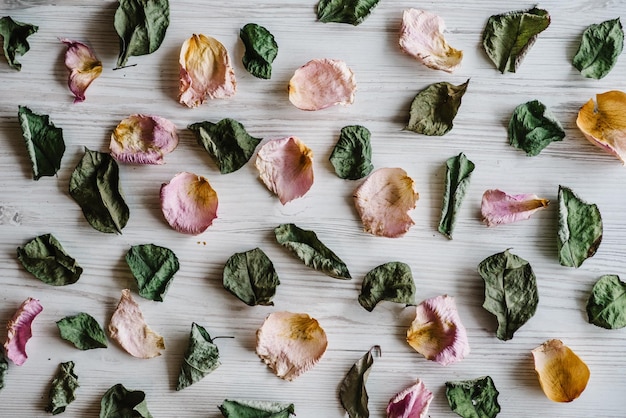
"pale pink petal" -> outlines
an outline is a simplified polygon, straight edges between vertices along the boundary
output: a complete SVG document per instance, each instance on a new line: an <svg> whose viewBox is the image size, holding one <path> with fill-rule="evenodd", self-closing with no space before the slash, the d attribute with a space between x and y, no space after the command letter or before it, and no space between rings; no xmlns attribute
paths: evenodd
<svg viewBox="0 0 626 418"><path fill-rule="evenodd" d="M289 137L272 140L263 145L258 152L255 164L260 174L260 178L269 190L276 194L283 205L290 201L306 194L314 182L313 163L313 151L296 137Z"/></svg>
<svg viewBox="0 0 626 418"><path fill-rule="evenodd" d="M156 357L161 355L161 350L165 348L163 337L151 330L146 323L138 304L133 299L128 289L124 289L120 300L108 326L110 337L114 340L126 351L130 354L135 357L144 359Z"/></svg>
<svg viewBox="0 0 626 418"><path fill-rule="evenodd" d="M224 45L214 38L195 34L184 42L181 48L179 61L180 67L180 79L179 102L189 107L195 107L201 104L207 99L218 99L232 97L236 92L236 79L229 55Z"/></svg>
<svg viewBox="0 0 626 418"><path fill-rule="evenodd" d="M428 359L438 362L444 366L461 360L469 354L470 350L466 329L462 324L453 297L442 295L425 300L416 307L416 317L407 333L407 341L411 347Z"/></svg>
<svg viewBox="0 0 626 418"><path fill-rule="evenodd" d="M434 69L452 72L460 66L463 54L462 51L455 49L448 45L443 36L443 32L445 29L445 24L442 18L437 15L423 10L413 9L408 9L403 12L403 16L399 43L402 50L408 54L414 57L428 67Z"/></svg>
<svg viewBox="0 0 626 418"><path fill-rule="evenodd" d="M75 97L74 103L85 101L85 91L94 80L102 74L102 63L95 55L93 51L86 45L80 42L67 39L60 39L68 48L65 55L65 65L71 71L68 80L68 85L72 93Z"/></svg>
<svg viewBox="0 0 626 418"><path fill-rule="evenodd" d="M162 185L160 193L161 208L165 218L172 228L180 232L195 235L202 233L209 227L217 216L218 202L218 196L206 178L189 172L180 172L169 182Z"/></svg>
<svg viewBox="0 0 626 418"><path fill-rule="evenodd" d="M327 337L317 320L304 313L276 312L267 316L261 328L257 329L257 338L256 353L278 377L290 381L312 368L318 362L325 352L327 347Z"/></svg>
<svg viewBox="0 0 626 418"><path fill-rule="evenodd" d="M293 105L300 109L314 111L337 105L347 105L353 103L356 89L356 82L353 73L344 61L328 59L314 59L297 69L288 85L289 99Z"/></svg>
<svg viewBox="0 0 626 418"><path fill-rule="evenodd" d="M141 164L164 164L163 156L173 151L178 146L178 138L175 125L167 119L160 117L135 114L121 121L115 129L111 136L110 148L112 157L121 162Z"/></svg>
<svg viewBox="0 0 626 418"><path fill-rule="evenodd" d="M550 202L546 199L542 199L534 194L527 194L509 195L502 191L497 189L492 189L484 192L481 205L481 212L484 222L489 226L511 223L517 221L529 219L532 214L538 210L547 207Z"/></svg>
<svg viewBox="0 0 626 418"><path fill-rule="evenodd" d="M27 298L21 305L7 324L7 338L4 344L5 354L12 362L18 366L24 364L27 358L26 347L27 342L32 336L31 326L34 318L44 309L38 300L33 298Z"/></svg>
<svg viewBox="0 0 626 418"><path fill-rule="evenodd" d="M382 168L373 172L354 192L355 205L363 223L365 231L375 235L395 238L405 234L414 223L408 212L415 208L419 195L414 188L414 182L402 168Z"/></svg>
<svg viewBox="0 0 626 418"><path fill-rule="evenodd" d="M416 383L397 394L390 401L387 408L387 418L427 418L430 404L433 398L433 394L425 386L422 381L418 379Z"/></svg>

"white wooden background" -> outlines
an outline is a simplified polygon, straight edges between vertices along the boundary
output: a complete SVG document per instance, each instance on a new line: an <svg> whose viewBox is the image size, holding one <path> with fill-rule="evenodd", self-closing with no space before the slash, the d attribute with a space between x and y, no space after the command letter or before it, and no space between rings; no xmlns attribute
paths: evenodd
<svg viewBox="0 0 626 418"><path fill-rule="evenodd" d="M626 413L626 330L604 330L588 323L584 308L592 285L603 274L626 276L626 170L617 160L587 142L574 124L579 107L596 94L613 89L626 90L626 57L622 57L605 80L584 79L570 64L583 30L590 24L626 15L626 1L545 1L538 5L550 11L553 23L538 39L516 74L500 74L480 47L483 27L489 15L533 6L533 1L382 1L362 26L317 23L314 0L213 1L171 0L171 24L157 53L128 60L137 66L114 71L119 42L112 24L117 1L40 1L0 0L2 14L40 26L18 73L0 60L0 321L4 324L26 297L40 298L44 310L34 323L25 366L11 366L0 396L0 417L43 417L49 384L60 362L74 360L81 387L64 416L97 417L101 395L116 382L146 392L149 409L155 417L219 417L217 407L225 398L293 401L299 418L328 418L344 416L337 395L339 383L352 364L376 343L382 347L367 384L371 417L383 417L388 399L420 377L434 394L430 417L456 417L447 405L444 382L490 375L500 392L501 417L623 417ZM120 120L134 113L155 114L172 120L179 129L180 144L162 166L121 166L121 181L132 216L122 235L106 235L91 228L68 193L69 176L86 148L107 152L110 134ZM227 116L241 121L252 135L265 138L297 135L315 152L315 183L307 195L284 206L260 184L252 161L238 172L222 176L185 126L205 119L215 122ZM374 167L403 167L414 180L421 197L412 215L416 225L401 239L388 239L365 234L350 197L358 182L337 179L328 160L342 126L359 123L371 129ZM417 301L441 294L454 295L469 337L472 352L464 361L447 367L426 360L405 343L406 330L413 318L413 309L383 302L370 314L356 302L363 276L375 266L395 259L411 265L417 288ZM110 340L109 348L81 352L59 337L55 321L85 310L106 326L124 288L131 288L150 326L165 337L166 349L161 357L147 360L134 359ZM530 262L537 276L540 300L536 315L506 343L495 338L496 320L482 308L484 286L475 268L482 259L508 248ZM281 310L307 313L318 319L329 338L328 351L318 365L291 383L280 380L255 356L255 333L268 313ZM194 32L216 37L227 47L234 63L239 90L233 99L212 101L192 110L177 103L179 47ZM300 111L288 102L287 84L294 70L312 58L344 59L355 72L358 88L354 105L314 112ZM205 233L195 237L174 232L163 219L159 204L159 186L184 169L207 177L219 195L219 217ZM557 191L560 184L571 187L580 197L599 206L604 220L604 239L596 255L577 269L561 267L557 257ZM452 46L464 50L463 66L454 74L430 70L402 53L396 45L402 10L417 6L442 15L448 27L447 39ZM552 337L561 339L587 363L592 375L585 393L571 404L554 404L543 395L534 371L531 350ZM221 287L222 266L230 255L260 246L273 261L281 280L273 307L247 307ZM452 131L444 137L426 137L402 130L414 95L432 82L447 81L458 84L472 78ZM36 113L48 114L63 131L67 149L58 176L33 180L17 117L18 105L27 105ZM76 285L51 287L30 276L16 260L16 247L41 234L52 232L85 269ZM563 123L567 137L532 158L508 145L506 127L514 107L534 98L544 102ZM123 257L131 245L153 243L173 249L182 265L163 303L141 299ZM341 282L307 268L274 242L272 228L287 221L312 230L347 263L354 280ZM480 223L481 194L489 188L536 193L554 203L528 221L490 229ZM436 231L443 192L444 160L463 151L477 166L451 242ZM178 393L174 387L193 321L205 326L212 336L235 336L217 341L223 365L200 382ZM85 103L72 104L59 36L89 43L104 64L103 75L90 86ZM260 23L273 33L280 47L271 80L258 80L244 71L239 29L248 22Z"/></svg>

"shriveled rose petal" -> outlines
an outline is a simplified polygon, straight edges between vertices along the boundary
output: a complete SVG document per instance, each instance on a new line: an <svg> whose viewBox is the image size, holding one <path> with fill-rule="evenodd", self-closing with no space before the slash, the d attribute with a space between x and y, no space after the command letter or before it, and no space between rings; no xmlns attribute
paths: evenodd
<svg viewBox="0 0 626 418"><path fill-rule="evenodd" d="M586 387L590 376L590 371L586 364L568 347L563 344L561 340L553 339L547 341L540 346L532 350L535 365L535 369L538 375L541 387L548 398L553 401L558 402L570 402L579 397Z"/></svg>
<svg viewBox="0 0 626 418"><path fill-rule="evenodd" d="M4 344L5 355L18 366L23 365L27 358L26 347L27 342L32 336L31 326L34 319L43 309L38 299L28 298L21 305L7 324L7 338Z"/></svg>
<svg viewBox="0 0 626 418"><path fill-rule="evenodd" d="M109 333L111 338L119 343L122 348L134 357L146 359L155 357L161 355L161 350L165 348L163 337L151 330L146 323L138 304L133 299L128 289L124 289L120 300L108 326Z"/></svg>
<svg viewBox="0 0 626 418"><path fill-rule="evenodd" d="M180 79L179 102L189 107L197 107L207 99L218 99L232 97L236 92L236 79L229 55L225 47L215 38L194 34L182 44L179 60L180 68Z"/></svg>
<svg viewBox="0 0 626 418"><path fill-rule="evenodd" d="M428 417L428 409L433 398L433 394L425 386L422 381L418 379L416 383L397 394L390 401L387 408L387 418L424 418Z"/></svg>
<svg viewBox="0 0 626 418"><path fill-rule="evenodd" d="M302 196L308 192L314 182L313 163L313 152L299 138L292 136L288 137L272 140L263 145L258 152L255 164L260 174L260 178L269 190L276 194L283 205L292 200Z"/></svg>
<svg viewBox="0 0 626 418"><path fill-rule="evenodd" d="M141 164L164 164L163 156L173 151L178 146L178 138L175 125L167 119L160 117L135 114L121 121L115 129L111 136L110 148L112 157L121 162Z"/></svg>
<svg viewBox="0 0 626 418"><path fill-rule="evenodd" d="M428 67L433 69L442 70L450 73L460 66L463 55L462 51L455 49L448 45L443 35L445 28L445 24L442 18L437 15L423 10L413 9L408 9L403 12L403 17L401 26L399 43L402 50L408 54L414 57Z"/></svg>
<svg viewBox="0 0 626 418"><path fill-rule="evenodd" d="M356 89L356 83L353 72L349 69L346 63L340 60L326 59L314 59L297 69L288 85L289 99L293 105L300 109L314 111L337 105L347 105L353 103Z"/></svg>
<svg viewBox="0 0 626 418"><path fill-rule="evenodd" d="M95 55L91 48L80 42L64 38L59 40L68 46L65 55L65 65L71 71L68 80L68 85L70 90L75 97L74 103L85 101L85 91L94 80L102 74L102 63Z"/></svg>
<svg viewBox="0 0 626 418"><path fill-rule="evenodd" d="M466 329L462 324L453 297L442 295L425 300L416 307L416 316L407 333L407 341L411 347L428 359L439 363L444 366L461 360L469 354L470 350Z"/></svg>
<svg viewBox="0 0 626 418"><path fill-rule="evenodd" d="M584 105L580 109L576 122L578 127L590 142L620 159L626 165L626 93L619 91L609 91L596 96L597 104L591 99Z"/></svg>
<svg viewBox="0 0 626 418"><path fill-rule="evenodd" d="M382 168L373 172L354 192L355 205L363 223L365 231L380 236L395 238L404 235L414 223L408 212L415 208L419 195L414 188L414 182L402 168Z"/></svg>
<svg viewBox="0 0 626 418"><path fill-rule="evenodd" d="M278 377L290 381L312 368L318 362L325 352L327 347L327 339L325 331L321 328L317 320L304 313L276 312L267 316L261 328L257 329L256 340L257 338L256 353Z"/></svg>
<svg viewBox="0 0 626 418"><path fill-rule="evenodd" d="M511 223L517 221L529 219L532 214L538 210L548 206L549 200L540 198L534 194L527 194L509 195L502 191L497 189L492 189L484 192L481 204L481 212L484 222L489 226Z"/></svg>

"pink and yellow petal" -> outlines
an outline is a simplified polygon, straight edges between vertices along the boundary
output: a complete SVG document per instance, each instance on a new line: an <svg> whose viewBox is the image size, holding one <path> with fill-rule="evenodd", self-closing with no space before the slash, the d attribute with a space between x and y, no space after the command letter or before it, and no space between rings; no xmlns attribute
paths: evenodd
<svg viewBox="0 0 626 418"><path fill-rule="evenodd" d="M24 364L28 357L26 351L26 344L32 336L32 324L37 315L42 312L43 308L38 299L31 298L27 298L21 305L14 314L7 324L7 337L4 346L5 353L8 359L18 366Z"/></svg>
<svg viewBox="0 0 626 418"><path fill-rule="evenodd" d="M65 54L65 65L71 71L68 80L68 85L75 98L74 102L81 102L85 100L85 91L94 80L102 74L102 63L95 55L93 51L86 45L80 42L67 39L61 39L61 42L67 45L67 50Z"/></svg>
<svg viewBox="0 0 626 418"><path fill-rule="evenodd" d="M395 395L390 401L386 410L387 414L387 418L427 418L429 406L433 399L433 393L426 388L422 381L418 379L416 383Z"/></svg>
<svg viewBox="0 0 626 418"><path fill-rule="evenodd" d="M527 194L509 195L502 191L497 189L492 189L484 192L481 204L481 212L484 222L489 226L511 223L517 221L529 219L531 215L540 209L547 207L549 203L548 199L543 199L534 194Z"/></svg>
<svg viewBox="0 0 626 418"><path fill-rule="evenodd" d="M140 164L164 164L163 156L173 151L178 145L178 138L175 125L167 119L156 116L138 115L131 115L118 124L111 136L110 148L112 157L121 162Z"/></svg>
<svg viewBox="0 0 626 418"><path fill-rule="evenodd" d="M325 59L314 59L296 70L289 83L288 89L290 102L299 109L312 111L319 110L336 105L347 105L353 103L356 89L356 82L353 73L345 62L339 60Z"/></svg>

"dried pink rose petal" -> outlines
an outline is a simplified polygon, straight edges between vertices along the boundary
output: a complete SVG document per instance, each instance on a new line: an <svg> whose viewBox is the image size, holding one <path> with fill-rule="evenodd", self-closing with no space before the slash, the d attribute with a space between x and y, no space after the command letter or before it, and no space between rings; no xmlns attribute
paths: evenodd
<svg viewBox="0 0 626 418"><path fill-rule="evenodd" d="M313 163L313 152L298 138L294 136L271 140L262 146L258 152L255 165L260 174L260 178L269 190L276 194L283 205L290 201L302 196L308 192L314 182Z"/></svg>
<svg viewBox="0 0 626 418"><path fill-rule="evenodd" d="M218 196L206 178L189 172L182 172L175 175L170 182L162 185L160 193L161 208L165 218L171 227L179 232L195 235L202 233L209 227L217 216L218 202Z"/></svg>
<svg viewBox="0 0 626 418"><path fill-rule="evenodd" d="M178 138L175 125L167 119L160 117L135 114L121 121L117 126L111 136L110 148L112 157L121 162L141 164L164 164L163 156L173 151L178 146Z"/></svg>
<svg viewBox="0 0 626 418"><path fill-rule="evenodd" d="M373 172L354 192L355 205L363 223L365 231L375 235L395 238L405 234L414 223L408 212L415 208L419 195L414 188L414 182L402 168L382 168Z"/></svg>
<svg viewBox="0 0 626 418"><path fill-rule="evenodd" d="M356 87L356 83L353 72L349 69L346 63L340 60L326 59L314 59L297 69L288 85L289 99L293 105L300 109L314 111L337 105L353 104Z"/></svg>
<svg viewBox="0 0 626 418"><path fill-rule="evenodd" d="M421 380L417 379L416 383L395 395L390 401L386 410L387 414L387 418L427 418L429 406L433 398L433 394L425 386Z"/></svg>
<svg viewBox="0 0 626 418"><path fill-rule="evenodd" d="M207 99L218 99L232 97L236 92L236 79L229 55L225 47L214 38L199 34L194 34L182 44L179 60L180 68L180 79L179 102L189 107L195 107L201 104Z"/></svg>
<svg viewBox="0 0 626 418"><path fill-rule="evenodd" d="M128 289L123 289L121 298L111 319L108 328L111 338L119 343L122 348L134 357L146 359L155 357L161 355L161 350L165 348L163 337L151 330L145 322L143 315L138 305L132 297Z"/></svg>
<svg viewBox="0 0 626 418"><path fill-rule="evenodd" d="M527 194L509 195L502 191L497 189L484 191L481 204L481 210L483 221L489 226L493 226L503 224L529 219L532 214L538 210L547 207L550 202L546 199L542 199L534 194Z"/></svg>
<svg viewBox="0 0 626 418"><path fill-rule="evenodd" d="M416 317L407 333L407 342L418 352L428 359L438 362L444 366L461 360L469 354L470 350L466 329L462 324L453 297L442 295L425 300L416 307Z"/></svg>
<svg viewBox="0 0 626 418"><path fill-rule="evenodd" d="M261 328L257 329L257 338L256 353L278 377L290 381L312 368L324 354L327 347L327 339L325 331L321 328L317 320L304 313L276 312L267 316Z"/></svg>
<svg viewBox="0 0 626 418"><path fill-rule="evenodd" d="M102 74L102 63L95 55L93 51L86 45L80 42L67 39L60 39L68 48L65 54L65 65L71 71L68 80L68 85L70 90L75 97L74 103L85 101L85 91L94 80Z"/></svg>
<svg viewBox="0 0 626 418"><path fill-rule="evenodd" d="M43 309L38 299L28 298L21 305L7 324L7 338L4 344L6 356L18 366L23 365L27 358L26 347L27 342L32 336L31 326L34 319Z"/></svg>

